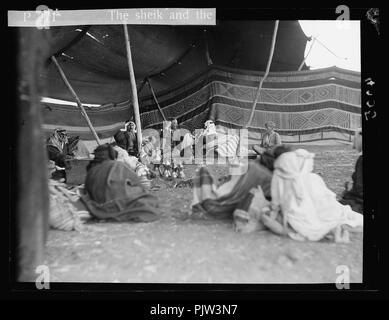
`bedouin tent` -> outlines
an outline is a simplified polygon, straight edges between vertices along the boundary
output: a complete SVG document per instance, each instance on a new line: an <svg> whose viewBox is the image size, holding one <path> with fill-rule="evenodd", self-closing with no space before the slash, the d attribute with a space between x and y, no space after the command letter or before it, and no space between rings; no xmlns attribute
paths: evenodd
<svg viewBox="0 0 389 320"><path fill-rule="evenodd" d="M75 102L50 57L54 55L74 90L83 104L96 104L100 107L84 107L100 139L111 137L133 114L133 110L123 26L87 26L53 27L49 29L19 28L19 51L17 151L17 194L19 266L19 279L32 279L36 275L31 267L42 260L44 231L47 226L48 198L45 164L44 138L56 127L62 127L86 140L93 140L92 134L78 107L68 104L40 102L41 96ZM213 119L220 129L243 127L248 121L259 83L268 62L275 21L218 21L217 26L128 26L131 43L132 58L139 100L142 128L160 128L163 120L159 106L166 117L175 117L190 130L202 127L206 120ZM253 144L259 138L267 120L272 120L286 142L332 138L348 140L360 121L360 73L333 68L310 71L305 64L299 72L308 39L297 21L280 21L270 71L264 83L249 129L249 144ZM154 91L156 99L152 96L151 87Z"/></svg>
<svg viewBox="0 0 389 320"><path fill-rule="evenodd" d="M258 84L268 61L274 21L223 21L214 26L201 27L185 26L128 26L140 108L142 128L161 128L163 117L147 82L149 80L165 117L177 117L179 122L191 130L201 127L208 118L214 120L220 130L227 128L241 128L248 120ZM309 71L305 64L301 71L297 71L304 58L304 52L308 39L297 21L280 21L278 29L274 53L269 74L264 84L249 130L249 144L254 144L261 136L266 121L273 120L285 142L293 142L332 139L350 140L353 132L360 124L360 73L334 68ZM78 27L58 27L50 29L52 38L51 53L55 55L71 84L83 103L102 105L96 108L87 108L87 112L100 138L112 137L125 121L133 116L124 38L122 26L82 26ZM70 134L76 134L87 140L92 140L93 136L76 106L45 103L43 107L43 128L47 134L59 126L66 128ZM74 100L65 86L54 65L49 63L40 76L47 82L47 97L70 101Z"/></svg>

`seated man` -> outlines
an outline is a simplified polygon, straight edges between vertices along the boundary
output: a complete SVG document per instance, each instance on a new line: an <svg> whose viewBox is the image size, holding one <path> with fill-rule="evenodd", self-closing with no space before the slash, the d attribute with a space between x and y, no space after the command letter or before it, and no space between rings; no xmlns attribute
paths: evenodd
<svg viewBox="0 0 389 320"><path fill-rule="evenodd" d="M66 175L65 170L66 166L66 160L73 159L90 158L89 151L82 141L78 136L74 137L68 137L67 131L60 128L56 128L51 136L47 139L46 146L49 160L54 162L57 170L52 173L51 178L58 180L66 179Z"/></svg>
<svg viewBox="0 0 389 320"><path fill-rule="evenodd" d="M195 213L199 212L211 217L221 219L233 219L233 214L236 209L242 210L247 208L246 204L250 202L251 197L250 192L253 188L256 189L260 188L266 201L271 199L271 189L272 171L274 159L286 152L290 151L289 147L282 146L282 148L278 147L277 154L268 157L266 162L258 161L249 161L248 164L233 164L230 169L230 175L224 179L220 179L221 184L214 183L214 179L206 167L202 167L197 171L193 180L194 187L193 192L192 211Z"/></svg>
<svg viewBox="0 0 389 320"><path fill-rule="evenodd" d="M133 156L138 157L139 153L138 148L137 136L135 123L131 121L127 121L129 122L126 122L124 128L119 130L114 136L114 138L118 146L123 149L127 151L130 156Z"/></svg>
<svg viewBox="0 0 389 320"><path fill-rule="evenodd" d="M207 120L204 124L204 128L196 134L194 138L195 150L195 158L201 158L205 157L212 152L216 152L218 145L218 136L215 124L212 120Z"/></svg>
<svg viewBox="0 0 389 320"><path fill-rule="evenodd" d="M114 138L115 141L119 147L127 151L128 140L127 137L128 136L127 131L127 122L124 127L125 128L120 129L115 133Z"/></svg>
<svg viewBox="0 0 389 320"><path fill-rule="evenodd" d="M158 149L158 145L157 138L154 137L156 136L149 135L151 136L144 136L143 138L142 145L139 158L142 163L147 166L153 169L154 171L154 165L158 164L161 162L161 158L160 154L161 152L159 147Z"/></svg>
<svg viewBox="0 0 389 320"><path fill-rule="evenodd" d="M204 143L206 143L214 139L216 139L217 135L217 132L215 124L212 120L208 120L204 123L204 127L199 136L197 136L197 140L199 141L202 139Z"/></svg>
<svg viewBox="0 0 389 320"><path fill-rule="evenodd" d="M58 128L53 131L53 133L47 140L47 148L49 159L55 162L59 166L64 167L65 163L64 162L65 158L90 158L89 151L79 136L69 137L66 130Z"/></svg>
<svg viewBox="0 0 389 320"><path fill-rule="evenodd" d="M117 221L149 222L158 219L158 199L146 191L142 185L138 176L126 163L116 160L117 153L110 144L105 144L96 148L94 153L95 157L89 164L87 168L87 174L85 182L85 190L86 194L82 195L82 199L91 214L98 219L111 219Z"/></svg>
<svg viewBox="0 0 389 320"><path fill-rule="evenodd" d="M118 154L116 160L119 161L126 163L138 176L145 187L147 189L149 189L150 182L149 179L152 175L149 170L147 166L141 162L140 162L138 158L133 156L130 156L127 151L118 146L116 142L114 142L110 144L117 153Z"/></svg>
<svg viewBox="0 0 389 320"><path fill-rule="evenodd" d="M55 161L55 165L60 167L65 168L65 159L71 157L67 153L67 148L66 146L68 142L68 136L66 130L58 128L54 130L54 131L48 139L46 145L48 153L49 160Z"/></svg>
<svg viewBox="0 0 389 320"><path fill-rule="evenodd" d="M88 149L84 143L80 138L79 136L73 136L75 137L70 137L68 138L67 149L67 154L72 156L76 159L81 159L90 158L90 153Z"/></svg>
<svg viewBox="0 0 389 320"><path fill-rule="evenodd" d="M352 184L351 188L349 184L347 181L345 185L345 190L342 195L340 202L345 205L350 205L353 210L359 213L363 213L363 176L362 153L362 133L361 129L356 132L354 139L354 143L353 148L359 152L359 156L356 162L355 169L352 175Z"/></svg>
<svg viewBox="0 0 389 320"><path fill-rule="evenodd" d="M128 124L127 131L128 135L127 136L127 142L128 140L127 147L127 151L130 156L133 156L138 157L139 153L138 146L138 141L137 136L136 125L134 122L130 121Z"/></svg>
<svg viewBox="0 0 389 320"><path fill-rule="evenodd" d="M261 186L256 187L258 188L252 188L246 196L237 206L233 214L235 231L247 233L265 229L262 217L268 209L270 205L270 197L264 195ZM272 172L274 171L274 162L282 153L289 152L293 149L284 145L280 145L271 150L266 150L261 156L259 160L253 161L267 168Z"/></svg>
<svg viewBox="0 0 389 320"><path fill-rule="evenodd" d="M296 240L301 240L318 241L328 236L334 237L336 242L348 242L349 238L348 231L352 231L359 232L363 226L363 216L351 210L350 206L340 204L337 200L335 195L332 191L328 189L324 181L319 175L312 172L314 163L314 154L302 149L284 153L278 157L274 164L274 172L271 184L271 207L267 212L262 214L261 218L265 226L274 232L281 235L287 235Z"/></svg>
<svg viewBox="0 0 389 320"><path fill-rule="evenodd" d="M274 132L275 127L275 123L271 121L269 121L265 123L266 132L263 135L261 144L259 146L255 146L254 145L253 150L259 154L262 154L265 150L273 148L278 145L282 143L280 135L275 131Z"/></svg>
<svg viewBox="0 0 389 320"><path fill-rule="evenodd" d="M207 136L212 135L216 135L217 133L215 123L211 120L207 120L204 124L204 128L203 135Z"/></svg>

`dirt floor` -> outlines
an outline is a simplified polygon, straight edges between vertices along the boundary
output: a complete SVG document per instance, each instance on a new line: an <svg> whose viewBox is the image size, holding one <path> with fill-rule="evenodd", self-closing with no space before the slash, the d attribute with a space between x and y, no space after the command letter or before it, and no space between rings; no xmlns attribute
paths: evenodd
<svg viewBox="0 0 389 320"><path fill-rule="evenodd" d="M159 199L162 212L161 220L151 223L115 223L99 222L86 224L83 231L66 232L50 230L47 245L46 264L50 267L51 281L70 282L119 282L142 283L334 283L339 274L335 273L338 265L349 266L351 282L362 282L363 234L352 234L350 244L336 244L328 240L317 242L298 242L263 231L250 234L239 234L234 232L230 223L208 220L196 220L189 218L192 191L189 187L173 188L163 183L161 189L153 192ZM322 175L329 188L338 194L343 190L344 182L350 179L358 153L348 145L326 146L311 146L303 146L316 154L315 172ZM226 166L211 166L215 175L226 174ZM185 172L188 177L192 176L197 166L191 165L185 168Z"/></svg>

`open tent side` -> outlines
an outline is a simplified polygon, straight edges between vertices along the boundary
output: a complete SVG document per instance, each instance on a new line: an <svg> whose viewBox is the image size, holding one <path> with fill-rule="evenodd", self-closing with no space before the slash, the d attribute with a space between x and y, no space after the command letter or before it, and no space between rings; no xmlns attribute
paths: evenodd
<svg viewBox="0 0 389 320"><path fill-rule="evenodd" d="M212 27L128 26L129 31L143 128L160 128L163 118L158 108L159 104L166 117L175 117L190 130L201 128L207 119L213 119L222 131L228 128L241 128L248 121L250 105L254 101L256 89L265 69L274 25L274 21L223 21ZM331 68L309 71L305 65L302 71L296 72L304 59L304 50L308 40L297 21L281 21L277 35L274 55L269 75L264 84L249 130L249 145L255 144L264 130L264 122L273 120L285 142L301 142L331 139L349 141L354 131L360 124L360 74L337 68ZM121 26L101 26L71 28L54 28L52 48L69 80L83 103L93 103L101 106L85 108L100 138L109 139L122 126L124 121L133 117L133 111L125 51L124 35ZM52 103L43 103L43 127L46 134L60 126L85 140L92 140L91 134L77 107ZM52 98L71 100L70 95L53 65L48 63L45 71L41 75L48 85L48 95ZM157 103L151 93L147 78L155 92Z"/></svg>

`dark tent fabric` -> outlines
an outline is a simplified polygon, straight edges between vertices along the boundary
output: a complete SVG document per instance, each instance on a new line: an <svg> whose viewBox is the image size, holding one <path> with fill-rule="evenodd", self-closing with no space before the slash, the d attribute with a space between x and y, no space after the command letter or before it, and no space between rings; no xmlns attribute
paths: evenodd
<svg viewBox="0 0 389 320"><path fill-rule="evenodd" d="M203 127L204 122L209 119L214 120L221 131L240 128L247 123L257 87L267 63L275 21L218 21L217 26L128 26L140 108L142 128L161 128L163 118L145 80L149 78L161 107L166 117L177 117L179 122L191 130ZM359 127L361 118L360 77L359 73L333 67L319 70L297 70L304 58L305 47L308 40L297 21L280 21L270 73L263 85L263 89L249 131L249 145L258 142L264 129L264 123L269 120L276 122L277 130L285 142L297 142L330 139L350 140L355 129ZM88 26L52 28L52 54L56 55L71 84L83 103L101 105L96 107L85 108L100 138L110 138L122 126L124 121L133 117L133 112L123 27L117 26ZM76 106L43 103L44 131L48 134L57 127L62 127L86 140L92 140L93 136ZM47 68L41 75L47 82L48 97L72 101L72 97L55 68L48 59Z"/></svg>
<svg viewBox="0 0 389 320"><path fill-rule="evenodd" d="M149 89L141 84L146 77L150 77L156 93L176 87L194 76L205 72L208 67L208 55L214 64L249 70L264 71L267 62L274 25L274 21L219 21L216 26L134 26L128 26L132 50L134 68L140 97L150 95ZM56 53L62 68L83 103L101 104L122 102L131 98L123 28L120 24L114 26L64 27L52 27L52 53ZM281 21L271 71L296 71L303 60L305 47L308 40L297 21ZM53 65L49 62L47 70L42 76L47 80L49 96L56 99L73 100Z"/></svg>

